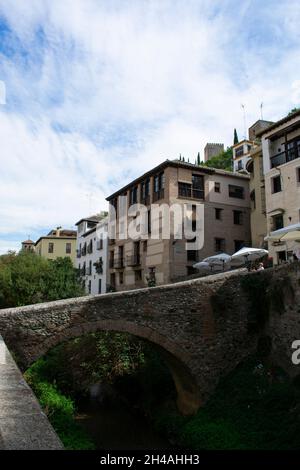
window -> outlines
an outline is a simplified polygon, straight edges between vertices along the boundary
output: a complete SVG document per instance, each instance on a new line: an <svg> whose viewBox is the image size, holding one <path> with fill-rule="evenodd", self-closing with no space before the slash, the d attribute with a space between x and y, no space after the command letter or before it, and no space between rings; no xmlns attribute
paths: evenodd
<svg viewBox="0 0 300 470"><path fill-rule="evenodd" d="M204 179L203 175L199 175L193 174L192 177L192 184L188 183L180 182L178 182L178 195L182 197L189 198L200 199L204 199Z"/></svg>
<svg viewBox="0 0 300 470"><path fill-rule="evenodd" d="M66 243L66 254L71 254L71 245L72 247L71 243Z"/></svg>
<svg viewBox="0 0 300 470"><path fill-rule="evenodd" d="M124 282L124 275L123 271L120 271L119 274L119 283L121 286Z"/></svg>
<svg viewBox="0 0 300 470"><path fill-rule="evenodd" d="M215 219L218 220L222 220L222 213L223 209L217 208L215 208Z"/></svg>
<svg viewBox="0 0 300 470"><path fill-rule="evenodd" d="M243 164L242 160L239 160L238 163L237 169L240 170L244 169L243 168Z"/></svg>
<svg viewBox="0 0 300 470"><path fill-rule="evenodd" d="M153 197L154 201L156 201L163 198L164 196L165 179L164 172L162 172L157 175L154 176L154 192Z"/></svg>
<svg viewBox="0 0 300 470"><path fill-rule="evenodd" d="M135 187L131 188L130 191L130 205L138 203L137 202L137 193L138 189L136 185Z"/></svg>
<svg viewBox="0 0 300 470"><path fill-rule="evenodd" d="M256 208L255 190L252 190L250 193L251 208L254 209Z"/></svg>
<svg viewBox="0 0 300 470"><path fill-rule="evenodd" d="M230 185L228 186L229 192L229 197L237 198L240 199L244 199L244 188L239 186L234 185Z"/></svg>
<svg viewBox="0 0 300 470"><path fill-rule="evenodd" d="M111 273L110 278L110 284L112 288L115 288L115 273Z"/></svg>
<svg viewBox="0 0 300 470"><path fill-rule="evenodd" d="M114 267L114 251L111 251L110 254L109 267L112 268Z"/></svg>
<svg viewBox="0 0 300 470"><path fill-rule="evenodd" d="M135 281L138 282L142 280L142 270L135 270Z"/></svg>
<svg viewBox="0 0 300 470"><path fill-rule="evenodd" d="M240 250L240 249L244 247L244 241L238 240L234 240L234 242L235 252Z"/></svg>
<svg viewBox="0 0 300 470"><path fill-rule="evenodd" d="M143 241L143 252L146 253L147 251L147 240Z"/></svg>
<svg viewBox="0 0 300 470"><path fill-rule="evenodd" d="M178 186L179 196L184 197L190 198L192 193L192 185L188 183L178 182Z"/></svg>
<svg viewBox="0 0 300 470"><path fill-rule="evenodd" d="M224 252L225 250L225 239L221 238L215 238L215 252Z"/></svg>
<svg viewBox="0 0 300 470"><path fill-rule="evenodd" d="M277 176L272 178L271 181L272 189L272 193L276 193L281 191L282 190L281 185L281 176L279 175Z"/></svg>
<svg viewBox="0 0 300 470"><path fill-rule="evenodd" d="M91 280L89 280L88 285L88 293L91 294Z"/></svg>
<svg viewBox="0 0 300 470"><path fill-rule="evenodd" d="M92 273L92 261L90 259L89 263L89 266L88 275L91 275Z"/></svg>
<svg viewBox="0 0 300 470"><path fill-rule="evenodd" d="M244 155L244 150L243 146L239 146L241 147L236 148L235 155L235 157L239 157L243 155Z"/></svg>
<svg viewBox="0 0 300 470"><path fill-rule="evenodd" d="M220 182L215 182L214 185L214 190L216 193L220 193L220 186L221 188Z"/></svg>
<svg viewBox="0 0 300 470"><path fill-rule="evenodd" d="M197 253L199 253L195 250L187 250L187 261L197 261Z"/></svg>
<svg viewBox="0 0 300 470"><path fill-rule="evenodd" d="M280 264L286 261L287 259L287 255L286 251L280 251L278 252L277 253L277 258L278 264Z"/></svg>
<svg viewBox="0 0 300 470"><path fill-rule="evenodd" d="M98 293L101 294L102 290L102 281L101 277L98 281Z"/></svg>
<svg viewBox="0 0 300 470"><path fill-rule="evenodd" d="M48 253L54 253L54 243L50 242L48 245Z"/></svg>
<svg viewBox="0 0 300 470"><path fill-rule="evenodd" d="M284 227L283 214L278 214L274 216L273 215L272 220L273 230L277 230L282 228Z"/></svg>
<svg viewBox="0 0 300 470"><path fill-rule="evenodd" d="M300 168L299 166L296 170L296 178L298 183L300 183Z"/></svg>
<svg viewBox="0 0 300 470"><path fill-rule="evenodd" d="M141 201L146 201L146 200L150 194L150 179L149 176L146 180L141 183L141 190L140 188L141 196Z"/></svg>
<svg viewBox="0 0 300 470"><path fill-rule="evenodd" d="M193 198L202 199L204 198L204 176L202 175L192 174L192 184L193 194Z"/></svg>
<svg viewBox="0 0 300 470"><path fill-rule="evenodd" d="M147 213L147 218L148 230L148 234L152 233L151 232L151 209L149 209Z"/></svg>
<svg viewBox="0 0 300 470"><path fill-rule="evenodd" d="M233 213L233 221L235 225L242 225L243 223L243 215L242 211L236 210L234 210Z"/></svg>

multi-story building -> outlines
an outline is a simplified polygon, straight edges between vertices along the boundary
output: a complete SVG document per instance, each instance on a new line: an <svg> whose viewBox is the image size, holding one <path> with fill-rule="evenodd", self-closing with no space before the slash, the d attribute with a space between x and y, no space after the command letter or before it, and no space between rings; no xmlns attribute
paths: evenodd
<svg viewBox="0 0 300 470"><path fill-rule="evenodd" d="M300 111L297 111L276 122L258 134L262 142L264 175L265 179L266 203L267 227L268 233L292 224L298 223L300 214ZM274 240L268 241L269 249L269 253L275 264L277 264L292 257L293 249L297 247L295 242L282 242Z"/></svg>
<svg viewBox="0 0 300 470"><path fill-rule="evenodd" d="M35 251L38 255L42 256L47 259L53 260L59 257L69 257L75 266L76 252L76 231L72 230L61 229L59 226L58 228L49 232L47 236L43 236L39 238L35 244Z"/></svg>
<svg viewBox="0 0 300 470"><path fill-rule="evenodd" d="M107 213L103 212L101 214L79 220L77 223L76 267L78 268L85 287L86 293L93 295L106 293L107 249L108 244L107 240L108 222Z"/></svg>
<svg viewBox="0 0 300 470"><path fill-rule="evenodd" d="M240 142L232 146L233 154L233 171L236 172L241 172L239 171L245 172L247 163L250 159L250 153L253 146L253 141L247 140L249 139L245 139Z"/></svg>
<svg viewBox="0 0 300 470"><path fill-rule="evenodd" d="M245 166L250 176L250 190L251 212L251 238L253 247L264 248L266 247L265 239L267 232L266 209L265 184L263 169L263 165L262 148L260 144L253 146L250 152L250 159Z"/></svg>
<svg viewBox="0 0 300 470"><path fill-rule="evenodd" d="M220 252L234 253L244 245L250 244L250 217L249 176L186 163L178 160L171 161L167 160L119 190L107 198L110 203L110 212L113 206L117 213L116 220L117 231L115 239L109 239L109 246L108 283L118 290L130 289L145 286L154 279L156 284L163 284L193 273L193 264L197 261ZM204 212L204 247L200 250L186 250L186 239L177 239L172 231L169 238L165 239L161 236L157 239L153 239L152 232L154 204L171 206L176 203L182 207L188 204L192 205L192 215L197 205L201 205ZM127 209L134 204L139 203L147 207L148 215L148 239L120 239L118 229L123 223L130 223L133 218L126 215L126 221L120 219L121 205L125 201L120 196L127 196Z"/></svg>
<svg viewBox="0 0 300 470"><path fill-rule="evenodd" d="M206 162L213 157L218 155L222 152L224 151L224 144L220 143L207 143L204 149L204 158L205 162Z"/></svg>
<svg viewBox="0 0 300 470"><path fill-rule="evenodd" d="M257 121L249 128L248 133L249 138L241 141L233 145L232 149L233 151L233 171L238 172L242 171L243 172L247 171L247 164L251 158L251 152L252 150L260 140L258 136L262 131L270 126L272 122L261 119Z"/></svg>

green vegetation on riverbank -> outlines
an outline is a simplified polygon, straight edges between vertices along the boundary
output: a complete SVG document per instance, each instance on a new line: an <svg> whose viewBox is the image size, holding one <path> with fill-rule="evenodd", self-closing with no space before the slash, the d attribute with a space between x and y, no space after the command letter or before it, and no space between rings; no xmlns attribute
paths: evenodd
<svg viewBox="0 0 300 470"><path fill-rule="evenodd" d="M65 343L51 351L46 357L36 362L25 374L26 379L32 387L51 422L68 449L92 448L93 444L74 420L77 398L84 396L88 392L89 386L95 383L109 384L109 388L125 406L129 406L132 412L141 413L159 433L166 436L174 447L186 448L198 450L207 449L298 449L300 445L300 388L297 380L291 381L282 370L269 364L267 359L262 360L256 356L248 359L222 380L211 398L203 408L193 417L181 417L177 411L175 403L176 395L171 376L159 354L150 344L129 335L118 333L99 332Z"/></svg>
<svg viewBox="0 0 300 470"><path fill-rule="evenodd" d="M266 367L255 358L250 358L238 367L221 382L217 388L215 393L208 402L194 417L186 418L182 417L175 411L156 412L154 419L157 429L165 433L176 445L197 450L208 449L266 449L271 450L300 449L300 390L295 380L293 384L280 369L272 367Z"/></svg>
<svg viewBox="0 0 300 470"><path fill-rule="evenodd" d="M30 368L25 372L24 376L27 382L31 387L39 401L40 404L48 418L64 445L65 449L72 450L91 449L95 448L91 439L75 421L75 407L74 400L62 394L54 383L47 382L47 374L44 373L47 366L45 359L40 359Z"/></svg>

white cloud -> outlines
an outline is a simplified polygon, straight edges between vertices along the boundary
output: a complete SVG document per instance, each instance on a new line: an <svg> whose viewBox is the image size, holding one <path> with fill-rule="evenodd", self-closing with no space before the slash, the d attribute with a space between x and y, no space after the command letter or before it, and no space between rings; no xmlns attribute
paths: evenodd
<svg viewBox="0 0 300 470"><path fill-rule="evenodd" d="M282 51L265 38L263 28L257 26L264 16L251 20L256 2L244 2L241 7L229 0L219 2L192 0L135 1L63 0L29 0L25 2L7 0L0 5L0 11L27 54L1 55L0 77L7 84L7 106L0 110L1 165L0 182L0 198L6 203L0 207L0 236L8 238L7 234L19 233L21 237L58 225L71 226L81 217L105 207L105 197L135 176L166 158L176 158L180 153L192 161L207 141L218 141L230 146L234 127L243 135L243 118L241 103L246 104L247 124L251 125L260 115L260 103L264 102L264 119L278 119L299 103L299 45L294 40L300 37L297 28L300 11L298 2L285 10L276 1L272 10L270 1L256 14L266 16L266 24L274 41L279 41L283 31L286 43L282 42Z"/></svg>

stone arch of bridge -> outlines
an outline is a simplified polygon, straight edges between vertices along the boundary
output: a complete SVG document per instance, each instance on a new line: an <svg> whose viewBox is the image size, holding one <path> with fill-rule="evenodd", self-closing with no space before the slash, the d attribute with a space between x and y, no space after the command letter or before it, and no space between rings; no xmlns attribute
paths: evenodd
<svg viewBox="0 0 300 470"><path fill-rule="evenodd" d="M177 405L180 412L184 415L190 415L195 413L201 405L201 398L198 384L196 378L193 374L189 366L190 358L186 351L185 351L173 341L150 327L123 320L100 320L68 328L58 333L53 335L39 344L31 358L30 364L47 353L50 349L64 342L84 335L90 333L101 331L110 331L128 333L152 343L155 348L158 349L169 369L172 376L177 393Z"/></svg>

